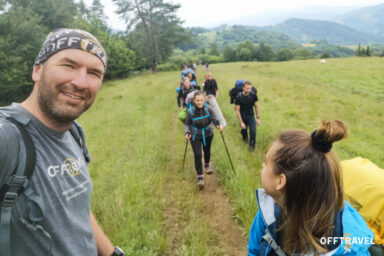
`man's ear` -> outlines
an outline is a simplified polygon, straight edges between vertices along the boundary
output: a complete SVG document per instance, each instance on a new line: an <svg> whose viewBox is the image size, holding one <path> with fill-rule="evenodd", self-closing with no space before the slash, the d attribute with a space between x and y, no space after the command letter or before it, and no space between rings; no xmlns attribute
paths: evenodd
<svg viewBox="0 0 384 256"><path fill-rule="evenodd" d="M40 79L41 73L43 68L42 66L44 65L40 64L37 64L39 65L34 65L33 68L32 75L32 79L34 82L38 82Z"/></svg>
<svg viewBox="0 0 384 256"><path fill-rule="evenodd" d="M277 179L278 179L276 187L276 190L279 191L283 190L286 184L286 178L285 174L280 174Z"/></svg>

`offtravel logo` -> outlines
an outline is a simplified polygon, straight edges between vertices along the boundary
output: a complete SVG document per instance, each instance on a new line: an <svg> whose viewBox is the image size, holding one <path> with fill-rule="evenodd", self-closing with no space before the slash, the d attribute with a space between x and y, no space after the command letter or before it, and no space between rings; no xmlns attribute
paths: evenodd
<svg viewBox="0 0 384 256"><path fill-rule="evenodd" d="M63 175L66 173L73 177L74 177L81 174L81 167L85 165L84 162L80 156L78 159L69 158L65 159L61 165L53 165L49 166L47 170L48 176L53 178L54 177L59 174Z"/></svg>
<svg viewBox="0 0 384 256"><path fill-rule="evenodd" d="M373 239L373 237L355 237L351 238L350 235L350 233L347 233L343 236L345 237L323 237L320 239L320 243L323 245L335 244L339 242L343 242L344 240L345 244L344 247L345 251L343 254L350 252L353 244L360 244L370 245L374 244Z"/></svg>

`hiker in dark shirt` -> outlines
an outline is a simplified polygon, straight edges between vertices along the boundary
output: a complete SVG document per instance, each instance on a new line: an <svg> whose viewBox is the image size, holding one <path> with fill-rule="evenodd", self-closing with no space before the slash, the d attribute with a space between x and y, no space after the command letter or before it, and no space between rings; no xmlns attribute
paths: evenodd
<svg viewBox="0 0 384 256"><path fill-rule="evenodd" d="M192 86L197 90L200 90L200 86L197 85L196 77L192 72L188 72L187 75L188 79L189 78L191 85Z"/></svg>
<svg viewBox="0 0 384 256"><path fill-rule="evenodd" d="M242 91L236 96L235 100L235 104L236 114L239 120L241 128L241 132L244 143L248 143L248 134L247 130L249 127L249 151L253 152L255 148L256 138L256 125L260 125L260 118L258 104L258 99L257 95L252 90L252 86L250 81L245 81L243 85ZM257 119L255 121L255 117L253 108L255 108L256 115Z"/></svg>
<svg viewBox="0 0 384 256"><path fill-rule="evenodd" d="M216 81L213 77L212 73L209 73L207 78L204 83L204 89L203 89L206 93L207 97L209 95L214 95L216 98L218 95L218 86Z"/></svg>
<svg viewBox="0 0 384 256"><path fill-rule="evenodd" d="M183 84L180 88L177 99L178 106L180 110L186 107L187 106L185 101L188 94L196 89L192 86L188 77L184 77L183 80Z"/></svg>

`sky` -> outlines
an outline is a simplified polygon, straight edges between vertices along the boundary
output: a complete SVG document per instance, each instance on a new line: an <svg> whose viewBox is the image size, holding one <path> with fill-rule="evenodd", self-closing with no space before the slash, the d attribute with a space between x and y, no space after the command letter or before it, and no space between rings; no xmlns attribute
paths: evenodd
<svg viewBox="0 0 384 256"><path fill-rule="evenodd" d="M208 27L214 24L218 24L222 21L260 12L268 10L279 9L293 9L305 6L366 6L384 3L384 0L265 0L263 1L257 0L178 0L164 0L167 2L177 3L181 5L181 7L178 12L178 16L184 21L183 26L188 27L197 26ZM104 12L108 18L108 23L111 28L119 30L125 30L125 23L114 13L117 8L111 0L100 0L104 6ZM85 0L85 3L89 6L92 2L92 0Z"/></svg>

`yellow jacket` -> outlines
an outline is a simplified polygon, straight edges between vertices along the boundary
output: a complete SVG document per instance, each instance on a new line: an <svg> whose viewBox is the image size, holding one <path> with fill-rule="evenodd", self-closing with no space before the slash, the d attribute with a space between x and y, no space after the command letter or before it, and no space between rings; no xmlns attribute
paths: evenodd
<svg viewBox="0 0 384 256"><path fill-rule="evenodd" d="M369 160L359 157L348 160L341 161L341 164L343 172L344 188L345 198L363 217L375 235L374 242L378 244L384 245L384 169L380 168Z"/></svg>

